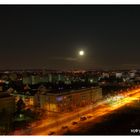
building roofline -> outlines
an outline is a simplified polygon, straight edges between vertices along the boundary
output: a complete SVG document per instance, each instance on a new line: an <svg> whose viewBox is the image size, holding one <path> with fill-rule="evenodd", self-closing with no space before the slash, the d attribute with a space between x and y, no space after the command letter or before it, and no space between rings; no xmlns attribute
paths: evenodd
<svg viewBox="0 0 140 140"><path fill-rule="evenodd" d="M93 89L102 89L99 87L94 87L90 88L82 89L78 90L74 90L66 92L54 93L48 93L45 95L58 96L70 94L80 93L86 91Z"/></svg>

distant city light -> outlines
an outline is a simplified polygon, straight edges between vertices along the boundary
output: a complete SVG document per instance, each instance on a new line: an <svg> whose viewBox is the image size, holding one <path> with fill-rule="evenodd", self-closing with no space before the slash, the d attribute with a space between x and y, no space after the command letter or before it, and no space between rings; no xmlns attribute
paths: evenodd
<svg viewBox="0 0 140 140"><path fill-rule="evenodd" d="M90 79L90 83L93 83L93 79Z"/></svg>

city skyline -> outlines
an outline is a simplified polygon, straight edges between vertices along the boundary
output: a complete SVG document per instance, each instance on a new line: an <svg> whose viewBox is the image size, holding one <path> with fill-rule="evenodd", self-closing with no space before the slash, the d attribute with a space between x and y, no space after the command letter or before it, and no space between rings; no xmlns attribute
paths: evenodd
<svg viewBox="0 0 140 140"><path fill-rule="evenodd" d="M0 17L1 21L0 24L0 28L1 32L0 37L0 44L1 48L0 55L0 69L22 69L35 68L58 69L85 69L108 68L140 68L139 55L140 48L139 47L140 43L139 38L140 26L139 28L140 18L140 7L135 5L131 6L117 5L112 6L102 5L66 5L52 5L28 6L24 5L8 6L10 5L2 6L1 4L0 9L1 14ZM85 51L85 55L81 57L77 54L81 49Z"/></svg>

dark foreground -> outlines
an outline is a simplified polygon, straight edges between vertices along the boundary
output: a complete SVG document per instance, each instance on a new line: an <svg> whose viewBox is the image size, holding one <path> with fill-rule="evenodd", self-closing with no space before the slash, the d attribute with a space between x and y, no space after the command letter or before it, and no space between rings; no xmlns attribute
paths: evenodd
<svg viewBox="0 0 140 140"><path fill-rule="evenodd" d="M85 122L85 125L79 126L77 130L75 131L69 131L63 135L140 135L140 104L139 102L135 102L134 104L128 105L113 113L104 117L104 121L98 123L90 122Z"/></svg>

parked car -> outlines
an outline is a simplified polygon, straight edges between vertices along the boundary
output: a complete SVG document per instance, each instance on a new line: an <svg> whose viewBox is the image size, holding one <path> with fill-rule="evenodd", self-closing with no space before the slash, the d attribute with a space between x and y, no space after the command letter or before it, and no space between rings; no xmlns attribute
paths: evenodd
<svg viewBox="0 0 140 140"><path fill-rule="evenodd" d="M94 117L90 115L88 116L87 117L87 118L91 118Z"/></svg>
<svg viewBox="0 0 140 140"><path fill-rule="evenodd" d="M78 124L78 123L74 121L73 123L72 121L72 125L74 125Z"/></svg>
<svg viewBox="0 0 140 140"><path fill-rule="evenodd" d="M62 126L62 129L64 129L68 128L68 126Z"/></svg>
<svg viewBox="0 0 140 140"><path fill-rule="evenodd" d="M85 116L81 116L80 119L82 121L86 120L87 118Z"/></svg>
<svg viewBox="0 0 140 140"><path fill-rule="evenodd" d="M48 135L52 135L56 133L54 131L50 131L48 134Z"/></svg>

